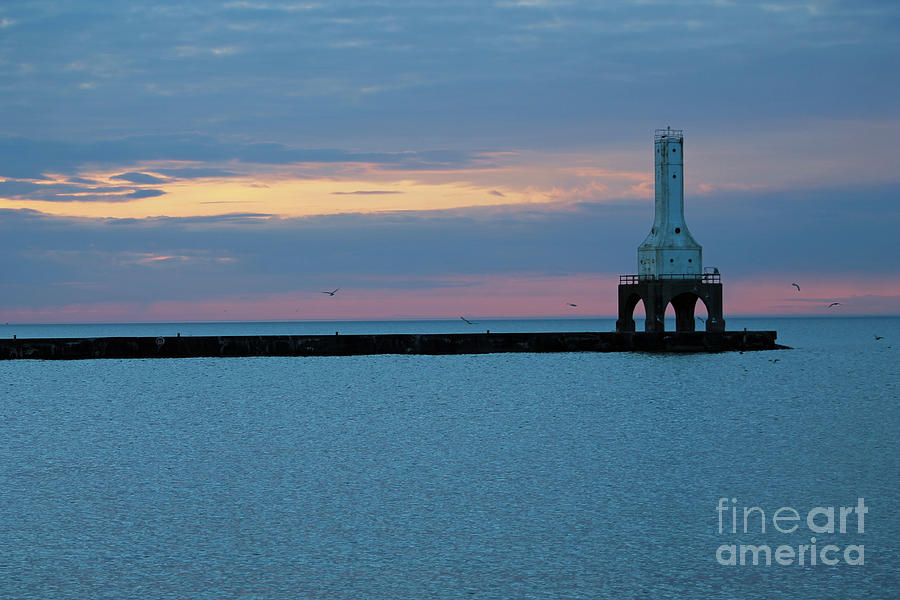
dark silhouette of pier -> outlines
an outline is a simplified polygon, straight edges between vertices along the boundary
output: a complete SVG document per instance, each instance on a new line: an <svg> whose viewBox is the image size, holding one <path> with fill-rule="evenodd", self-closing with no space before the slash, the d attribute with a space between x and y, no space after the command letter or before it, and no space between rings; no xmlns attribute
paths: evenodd
<svg viewBox="0 0 900 600"><path fill-rule="evenodd" d="M10 339L0 340L0 360L15 359L61 360L96 359L215 357L281 356L336 356L394 354L452 355L457 354L580 352L710 352L768 350L786 348L776 343L777 334L773 331L734 331L730 332L607 332L407 334L218 336L55 338Z"/></svg>

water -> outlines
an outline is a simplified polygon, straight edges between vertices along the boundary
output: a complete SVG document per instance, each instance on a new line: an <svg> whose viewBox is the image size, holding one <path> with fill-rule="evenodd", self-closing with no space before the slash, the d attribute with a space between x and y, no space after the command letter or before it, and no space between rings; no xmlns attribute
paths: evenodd
<svg viewBox="0 0 900 600"><path fill-rule="evenodd" d="M733 319L728 328L775 329L790 351L696 355L596 354L509 354L466 356L392 356L0 362L0 598L739 598L896 598L900 593L900 502L900 398L897 373L900 326L899 318ZM394 332L466 330L461 322L5 326L21 337L71 335L168 335L173 327L184 335L261 333ZM861 497L868 508L862 533L851 513L845 533L816 534L818 546L839 546L837 565L719 565L715 553L722 544L810 545L805 516L815 506L855 506ZM721 498L737 498L738 508L760 506L769 518L765 535L752 517L748 533L731 533L730 513L725 511L721 535L716 507ZM476 325L498 331L611 329L611 321L498 321ZM774 531L771 515L780 507L793 507L804 517L795 533ZM841 553L849 545L864 545L864 565L847 565Z"/></svg>

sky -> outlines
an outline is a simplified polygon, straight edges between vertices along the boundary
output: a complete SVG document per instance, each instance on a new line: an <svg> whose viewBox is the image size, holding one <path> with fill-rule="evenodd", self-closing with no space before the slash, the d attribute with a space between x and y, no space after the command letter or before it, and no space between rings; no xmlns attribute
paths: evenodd
<svg viewBox="0 0 900 600"><path fill-rule="evenodd" d="M0 322L33 322L364 319L615 315L617 276L637 271L637 249L653 222L653 131L668 126L685 130L685 219L702 247L704 264L721 270L727 315L900 314L900 210L896 142L900 137L900 4L886 1L591 0L195 1L5 0L0 6Z"/></svg>

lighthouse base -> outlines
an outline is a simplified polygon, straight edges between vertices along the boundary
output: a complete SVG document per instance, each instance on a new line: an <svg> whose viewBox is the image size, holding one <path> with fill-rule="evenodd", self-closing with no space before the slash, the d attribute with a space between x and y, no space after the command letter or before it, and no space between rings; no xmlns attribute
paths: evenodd
<svg viewBox="0 0 900 600"><path fill-rule="evenodd" d="M699 299L706 307L708 318L702 323L706 332L725 332L725 322L723 317L722 284L717 274L715 278L705 276L680 279L653 279L630 275L620 276L620 283L618 287L618 317L616 325L616 332L635 332L634 310L638 302L643 302L646 317L644 331L657 333L665 331L665 315L667 306L671 303L676 316L675 332L695 332L698 319L695 315L696 304Z"/></svg>

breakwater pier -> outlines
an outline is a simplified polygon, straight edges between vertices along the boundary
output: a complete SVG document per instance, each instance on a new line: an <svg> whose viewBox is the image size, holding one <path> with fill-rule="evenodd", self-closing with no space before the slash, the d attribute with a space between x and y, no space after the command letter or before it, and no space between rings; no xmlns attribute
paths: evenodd
<svg viewBox="0 0 900 600"><path fill-rule="evenodd" d="M536 353L559 352L711 352L769 350L786 348L776 343L777 334L773 331L725 331L721 332L569 332L334 335L279 335L57 338L0 339L0 360L21 359L56 360L146 358L281 356L341 356L387 354L416 354L433 355L531 352Z"/></svg>

